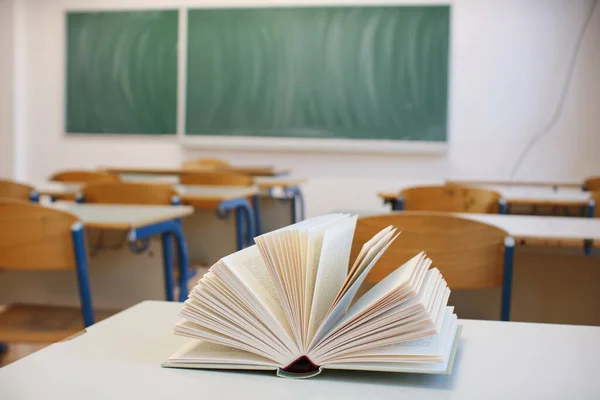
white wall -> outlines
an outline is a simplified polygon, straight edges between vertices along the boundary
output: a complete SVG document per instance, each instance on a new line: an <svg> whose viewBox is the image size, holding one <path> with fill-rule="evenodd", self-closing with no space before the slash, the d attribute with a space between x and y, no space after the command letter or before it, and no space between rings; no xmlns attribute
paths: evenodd
<svg viewBox="0 0 600 400"><path fill-rule="evenodd" d="M226 158L236 164L271 164L294 169L294 175L311 178L305 190L308 216L337 209L377 209L382 207L374 194L380 190L393 189L401 181L412 179L434 180L448 178L508 178L512 167L526 142L547 123L554 111L577 35L592 2L583 0L456 0L452 2L452 18L449 152L444 156L383 156L348 154L267 153L217 152L183 149L174 138L118 138L65 137L63 126L64 102L65 10L76 8L136 8L201 4L199 0L168 1L164 0L16 0L22 2L24 56L21 63L26 83L17 89L24 90L23 130L27 136L24 158L28 179L41 180L57 169L106 165L175 165L187 158L208 155ZM563 112L557 123L531 152L516 177L520 179L578 179L600 171L600 159L597 155L600 144L600 72L600 5L594 15L581 50Z"/></svg>
<svg viewBox="0 0 600 400"><path fill-rule="evenodd" d="M13 117L14 109L13 105L14 99L13 86L14 72L13 68L14 64L14 25L13 0L0 0L0 177L12 177L14 173L14 132Z"/></svg>

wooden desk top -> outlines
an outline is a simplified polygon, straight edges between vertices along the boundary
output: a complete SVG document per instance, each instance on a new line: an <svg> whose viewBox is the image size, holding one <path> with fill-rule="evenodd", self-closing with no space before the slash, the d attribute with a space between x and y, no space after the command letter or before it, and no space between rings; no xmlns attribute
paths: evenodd
<svg viewBox="0 0 600 400"><path fill-rule="evenodd" d="M307 381L277 378L273 372L249 372L171 369L161 368L160 364L189 339L173 335L172 330L181 307L180 303L144 302L88 328L87 332L70 340L54 344L0 369L0 385L4 397L25 399L59 398L65 400L123 398L138 398L148 400L171 398L188 398L201 391L203 399L220 399L300 400L309 399L451 399L556 399L561 398L600 399L600 380L596 378L600 367L600 327L468 320L458 320L463 330L452 374L448 376L325 370L321 375Z"/></svg>
<svg viewBox="0 0 600 400"><path fill-rule="evenodd" d="M214 168L192 168L170 167L144 167L140 168L132 167L109 167L100 169L119 174L133 174L156 175L180 175L186 173L197 171L214 171ZM278 169L271 166L233 166L229 167L221 167L217 170L224 171L236 172L255 176L271 176L284 175L290 173L291 169Z"/></svg>
<svg viewBox="0 0 600 400"><path fill-rule="evenodd" d="M128 230L187 216L193 214L193 208L188 206L160 206L138 205L118 205L96 204L80 204L72 202L56 202L47 206L69 212L77 216L86 227L101 229Z"/></svg>

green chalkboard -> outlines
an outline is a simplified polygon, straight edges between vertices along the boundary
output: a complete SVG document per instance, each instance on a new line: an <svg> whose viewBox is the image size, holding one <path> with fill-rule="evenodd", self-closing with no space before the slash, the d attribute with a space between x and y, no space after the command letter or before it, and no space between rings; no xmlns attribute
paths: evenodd
<svg viewBox="0 0 600 400"><path fill-rule="evenodd" d="M415 140L442 142L447 140L448 67L450 6L380 6L376 7L328 7L229 9L189 9L188 22L186 135L257 136Z"/></svg>
<svg viewBox="0 0 600 400"><path fill-rule="evenodd" d="M176 127L178 11L136 11L132 12L72 12L67 14L67 86L66 131L72 133L175 134Z"/></svg>

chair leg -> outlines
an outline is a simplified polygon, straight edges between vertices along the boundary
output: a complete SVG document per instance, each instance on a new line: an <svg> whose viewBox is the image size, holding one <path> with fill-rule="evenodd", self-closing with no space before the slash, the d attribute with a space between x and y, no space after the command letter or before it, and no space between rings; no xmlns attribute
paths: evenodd
<svg viewBox="0 0 600 400"><path fill-rule="evenodd" d="M182 302L186 300L188 295L188 274L190 266L186 240L182 229L180 220L175 220L174 222L176 226L172 231L176 241L177 257L180 272L179 281L179 301Z"/></svg>
<svg viewBox="0 0 600 400"><path fill-rule="evenodd" d="M161 235L162 244L163 260L164 273L165 293L166 301L174 301L174 275L172 247L171 234L168 232L166 232Z"/></svg>
<svg viewBox="0 0 600 400"><path fill-rule="evenodd" d="M88 273L87 256L85 244L83 225L78 222L73 225L71 229L76 265L77 279L83 319L85 328L93 324L95 320L91 297L89 278Z"/></svg>
<svg viewBox="0 0 600 400"><path fill-rule="evenodd" d="M501 321L509 321L510 319L511 298L512 290L514 255L515 240L511 237L505 238L504 255L504 261L503 280L502 289L501 312Z"/></svg>

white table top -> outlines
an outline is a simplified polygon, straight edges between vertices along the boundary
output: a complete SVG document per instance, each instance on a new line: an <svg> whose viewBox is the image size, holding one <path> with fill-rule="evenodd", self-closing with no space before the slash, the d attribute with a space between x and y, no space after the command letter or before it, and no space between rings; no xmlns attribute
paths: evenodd
<svg viewBox="0 0 600 400"><path fill-rule="evenodd" d="M59 196L76 194L80 189L82 185L75 183L67 183L52 181L44 181L42 182L34 183L34 187L37 192L42 195Z"/></svg>
<svg viewBox="0 0 600 400"><path fill-rule="evenodd" d="M585 203L589 201L589 192L585 192L577 188L564 188L555 190L551 187L531 186L518 186L496 185L485 185L484 187L499 192L507 202L520 202L543 203L566 203L571 202L578 203Z"/></svg>
<svg viewBox="0 0 600 400"><path fill-rule="evenodd" d="M216 196L223 196L227 198L238 197L243 197L254 194L260 188L277 188L282 187L298 186L306 182L306 179L279 177L259 177L255 178L256 187L222 186L188 185L182 185L178 184L178 176L140 175L130 175L123 180L127 182L172 184L183 195L205 196L211 199ZM47 181L34 184L36 191L42 195L61 196L77 194L80 190L82 185L80 184ZM242 196L234 196L240 192ZM253 192L248 194L249 190Z"/></svg>
<svg viewBox="0 0 600 400"><path fill-rule="evenodd" d="M596 218L563 217L543 216L515 215L489 214L449 213L438 213L442 215L453 215L493 225L506 231L516 239L524 240L531 239L552 239L582 241L589 238L595 242L600 242L600 219ZM385 212L358 210L343 210L335 212L344 212L354 214L358 214L359 216L382 215L392 213L389 211Z"/></svg>
<svg viewBox="0 0 600 400"><path fill-rule="evenodd" d="M475 220L496 226L506 231L512 236L523 239L530 238L582 239L600 240L600 219L588 218L516 215L484 214L475 214L461 213L456 215L466 218Z"/></svg>
<svg viewBox="0 0 600 400"><path fill-rule="evenodd" d="M248 197L258 193L258 188L254 186L245 187L243 186L219 186L197 185L176 185L176 191L184 198L189 197L211 199L228 199Z"/></svg>
<svg viewBox="0 0 600 400"><path fill-rule="evenodd" d="M104 229L118 229L127 230L187 216L193 214L193 208L188 206L161 206L139 205L118 205L96 204L80 204L72 202L56 202L47 206L69 212L77 216L86 227Z"/></svg>
<svg viewBox="0 0 600 400"><path fill-rule="evenodd" d="M339 371L329 371L308 380L293 380L277 378L273 372L227 372L160 368L161 364L188 339L174 336L171 332L182 304L162 302L144 302L89 328L87 332L68 341L57 343L12 364L0 369L0 388L3 398L12 399L60 398L64 400L130 398L149 400L171 398L290 400L299 399L471 399L600 399L600 381L597 377L600 367L600 327L464 320L460 320L463 329L452 376Z"/></svg>

